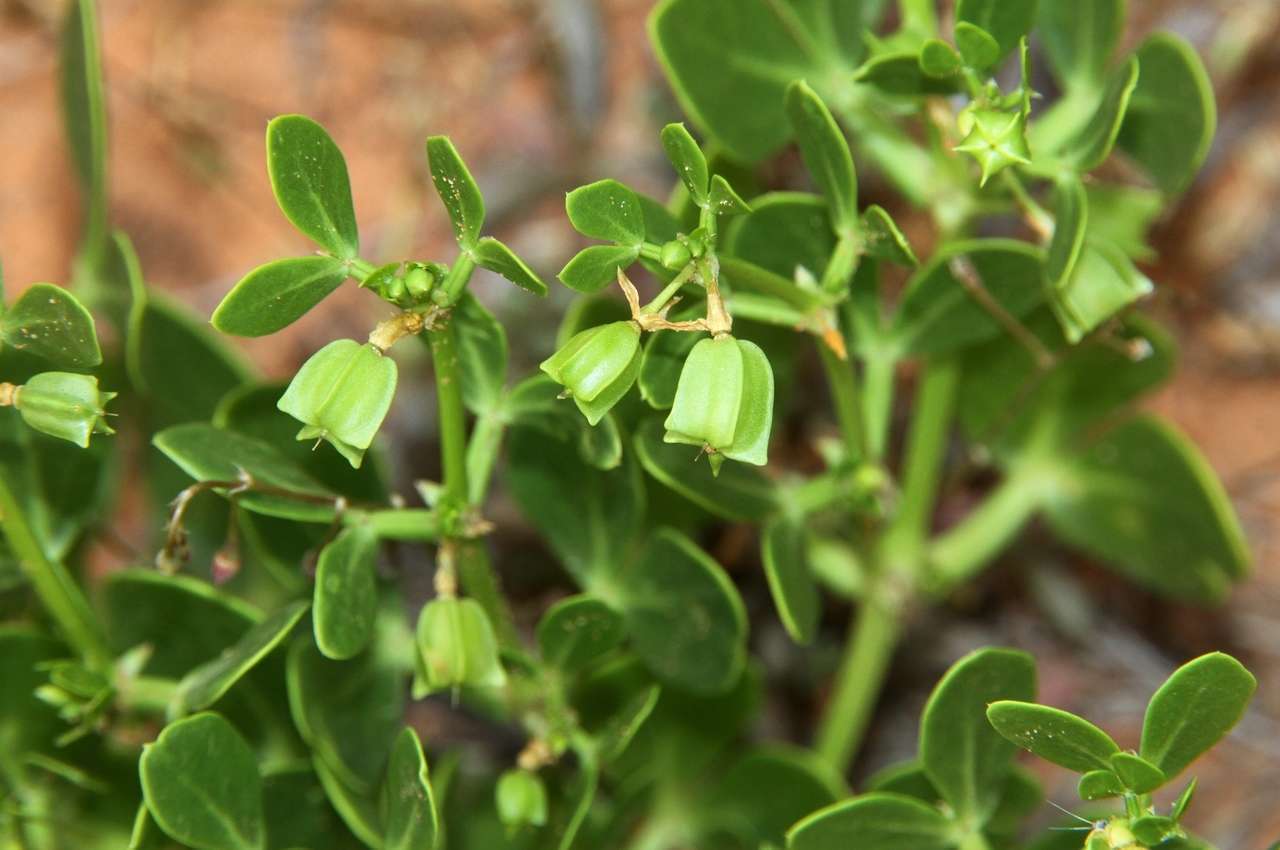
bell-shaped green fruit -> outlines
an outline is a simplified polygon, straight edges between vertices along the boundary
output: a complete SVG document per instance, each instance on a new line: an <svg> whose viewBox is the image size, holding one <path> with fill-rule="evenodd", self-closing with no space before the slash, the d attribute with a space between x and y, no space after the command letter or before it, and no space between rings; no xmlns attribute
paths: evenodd
<svg viewBox="0 0 1280 850"><path fill-rule="evenodd" d="M724 457L762 466L767 462L767 449L771 431L774 385L772 369L764 352L753 343L726 335L718 338L702 340L693 347L682 369L671 411L665 422L665 442L702 446L707 451L716 472Z"/></svg>
<svg viewBox="0 0 1280 850"><path fill-rule="evenodd" d="M593 427L626 394L638 376L641 357L639 325L631 321L619 321L585 330L575 335L557 352L541 364L540 369L563 386Z"/></svg>
<svg viewBox="0 0 1280 850"><path fill-rule="evenodd" d="M545 825L547 818L547 794L542 780L533 771L517 768L508 770L501 775L495 787L495 802L500 821L510 830L530 826L535 827Z"/></svg>
<svg viewBox="0 0 1280 850"><path fill-rule="evenodd" d="M345 339L332 342L317 352L302 366L277 404L278 408L305 424L296 437L300 440L326 439L354 466L358 467L385 417L395 393L397 374L395 362L371 345Z"/></svg>
<svg viewBox="0 0 1280 850"><path fill-rule="evenodd" d="M1030 153L1025 136L1025 119L1021 112L971 108L963 111L957 119L958 128L965 137L955 150L968 153L977 160L982 169L981 184L985 185L988 179L1013 164L1030 164Z"/></svg>
<svg viewBox="0 0 1280 850"><path fill-rule="evenodd" d="M14 403L25 423L37 431L87 447L92 433L115 433L105 422L105 406L117 393L99 391L96 377L81 374L60 372L45 372L34 376L17 390Z"/></svg>
<svg viewBox="0 0 1280 850"><path fill-rule="evenodd" d="M505 674L499 660L497 642L491 625L482 607L473 599L437 598L427 603L422 609L417 625L418 673L414 685L415 698L437 691L460 687L495 688L505 684Z"/></svg>

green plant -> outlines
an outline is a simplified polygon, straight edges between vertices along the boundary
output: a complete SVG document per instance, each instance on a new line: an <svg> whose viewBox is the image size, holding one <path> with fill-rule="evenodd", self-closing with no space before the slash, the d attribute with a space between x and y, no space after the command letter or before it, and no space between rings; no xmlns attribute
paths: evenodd
<svg viewBox="0 0 1280 850"><path fill-rule="evenodd" d="M1036 705L1032 659L1014 650L984 650L958 663L936 689L923 718L919 760L870 780L870 793L839 802L906 616L971 581L1037 515L1058 535L1159 594L1215 601L1248 569L1241 531L1222 489L1195 448L1170 425L1132 407L1172 371L1171 341L1131 307L1154 286L1139 270L1148 223L1195 175L1214 132L1213 105L1198 58L1175 36L1155 35L1122 61L1111 61L1124 11L1119 1L961 0L945 33L932 2L900 0L898 30L883 32L880 1L662 0L649 20L657 54L705 146L680 123L664 127L660 141L680 181L665 205L607 178L568 193L569 222L594 243L569 260L558 278L581 295L541 373L509 385L505 329L467 288L477 267L539 296L549 288L507 245L484 233L485 201L459 153L444 136L427 140L427 164L459 247L451 262L363 258L344 158L324 128L304 116L277 117L267 128L267 169L280 210L320 253L262 264L231 289L211 318L223 334L258 337L280 331L350 280L392 313L363 340L335 340L314 353L285 387L270 385L202 323L147 288L126 235L110 230L105 197L105 119L92 2L76 0L62 36L63 97L75 167L85 193L85 231L71 286L124 343L102 354L90 314L70 291L38 283L0 317L0 419L0 580L19 605L0 633L0 846L237 849L474 847L1016 847L1040 789L1012 760L1015 742L1084 775L1081 796L1124 802L1074 847L1192 846L1179 822L1190 794L1162 817L1150 796L1235 724L1254 680L1228 657L1211 654L1182 668L1153 699L1139 752L1128 754L1083 720ZM819 636L823 590L858 608L812 748L760 743L737 753L761 700L762 673L748 658L746 611L735 584L696 539L716 519L759 527L763 568L782 625L802 645ZM560 561L573 589L522 634L489 557L485 503L503 457L505 486ZM391 494L375 438L397 391L397 353L419 341L431 352L442 481L417 483L418 506ZM107 421L140 445L137 466L157 513L155 566L117 571L88 593L77 566L120 481ZM828 383L840 439L823 443L824 471L810 477L767 461L774 420L796 409L791 387L803 343L813 344ZM433 771L404 707L437 691L519 737L520 746L478 769L455 749L433 752ZM884 207L860 204L854 155L931 216L935 233L924 263ZM435 595L409 620L399 586L376 570L387 542L431 547ZM760 190L750 167L794 141L817 193ZM951 528L935 530L937 506L976 465L998 470L1001 482ZM1028 38L1034 27L1062 97L1034 110ZM917 388L901 460L890 450L895 393L910 374ZM1105 182L1094 171L1114 154L1128 158L1155 187ZM1016 87L1002 91L992 74L1009 59L1022 70ZM891 266L910 274L896 298L887 282ZM991 223L1027 238L984 238ZM647 302L631 278L657 281Z"/></svg>

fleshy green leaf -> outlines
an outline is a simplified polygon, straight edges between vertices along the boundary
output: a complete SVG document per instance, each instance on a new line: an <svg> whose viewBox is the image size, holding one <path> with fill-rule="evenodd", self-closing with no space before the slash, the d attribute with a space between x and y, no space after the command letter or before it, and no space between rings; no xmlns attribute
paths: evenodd
<svg viewBox="0 0 1280 850"><path fill-rule="evenodd" d="M1000 323L966 288L966 283L981 284L988 296L1012 316L1019 317L1029 312L1041 299L1042 266L1038 252L1024 243L1010 240L980 240L953 245L941 251L912 277L896 315L891 335L898 350L911 354L944 354L998 335L1002 329ZM950 265L954 260L972 265L977 280L967 281L957 278Z"/></svg>
<svg viewBox="0 0 1280 850"><path fill-rule="evenodd" d="M74 0L69 4L60 39L59 78L62 111L74 168L85 196L86 209L85 236L86 247L92 249L94 241L107 237L107 137L107 125L97 18L93 0Z"/></svg>
<svg viewBox="0 0 1280 850"><path fill-rule="evenodd" d="M785 746L768 746L748 753L730 766L713 792L709 806L715 819L720 820L748 847L784 847L786 829L803 816L832 803L846 792L842 778L810 751Z"/></svg>
<svg viewBox="0 0 1280 850"><path fill-rule="evenodd" d="M38 283L28 288L6 311L0 312L0 341L6 346L35 355L51 362L61 368L83 370L99 365L102 359L93 319L87 309L68 291L52 284Z"/></svg>
<svg viewBox="0 0 1280 850"><path fill-rule="evenodd" d="M809 194L786 192L775 192L754 199L752 212L736 221L730 231L726 244L728 253L774 273L789 282L794 281L798 271L815 280L820 279L835 245L834 235L828 223L827 206L823 199Z"/></svg>
<svg viewBox="0 0 1280 850"><path fill-rule="evenodd" d="M813 89L801 80L789 86L786 93L786 109L806 167L827 201L833 225L837 233L850 233L859 230L859 215L857 197L857 182L852 156L844 136L830 111Z"/></svg>
<svg viewBox="0 0 1280 850"><path fill-rule="evenodd" d="M534 271L508 247L503 243L491 237L484 237L474 246L473 257L478 265L501 276L525 290L541 296L547 295L548 287Z"/></svg>
<svg viewBox="0 0 1280 850"><path fill-rule="evenodd" d="M263 336L281 330L298 319L341 285L348 277L348 266L341 260L329 257L304 257L278 260L256 268L243 278L224 298L212 315L212 325L224 333L249 337Z"/></svg>
<svg viewBox="0 0 1280 850"><path fill-rule="evenodd" d="M939 39L931 39L922 46L919 56L919 63L922 72L931 77L942 78L950 77L960 71L964 63L960 54L948 43Z"/></svg>
<svg viewBox="0 0 1280 850"><path fill-rule="evenodd" d="M1178 36L1167 33L1159 33L1148 38L1136 53L1141 68L1138 83L1132 95L1118 142L1119 146L1143 166L1160 189L1169 194L1179 194L1191 183L1208 153L1216 129L1216 107L1208 74L1193 48Z"/></svg>
<svg viewBox="0 0 1280 850"><path fill-rule="evenodd" d="M1222 653L1210 653L1185 664L1173 673L1151 698L1144 720L1140 750L1142 757L1156 766L1170 779L1182 772L1189 764L1219 741L1241 718L1256 688L1256 679L1236 659Z"/></svg>
<svg viewBox="0 0 1280 850"><path fill-rule="evenodd" d="M601 600L590 595L582 594L561 600L547 610L537 625L537 638L541 654L545 661L564 670L577 670L620 645L626 634L622 617Z"/></svg>
<svg viewBox="0 0 1280 850"><path fill-rule="evenodd" d="M621 435L612 417L604 417L594 426L589 425L581 413L559 396L562 388L547 376L540 374L521 382L510 394L504 408L512 423L536 429L554 439L566 442L577 448L580 459L596 469L606 471L617 468L622 460Z"/></svg>
<svg viewBox="0 0 1280 850"><path fill-rule="evenodd" d="M1086 88L1095 86L1101 81L1124 25L1124 0L1038 0L1037 30L1056 75L1069 88Z"/></svg>
<svg viewBox="0 0 1280 850"><path fill-rule="evenodd" d="M645 239L645 218L639 199L634 191L616 180L605 179L578 188L568 193L566 200L566 212L575 229L586 236L637 248Z"/></svg>
<svg viewBox="0 0 1280 850"><path fill-rule="evenodd" d="M1103 731L1085 719L1057 708L1014 700L1000 700L991 704L987 710L987 716L996 731L1013 743L1052 763L1082 773L1111 767L1110 759L1119 749L1113 740Z"/></svg>
<svg viewBox="0 0 1280 850"><path fill-rule="evenodd" d="M662 528L649 540L642 554L618 578L618 599L635 652L658 678L700 695L723 692L737 681L745 664L747 624L745 610L736 589L716 562L678 531Z"/></svg>
<svg viewBox="0 0 1280 850"><path fill-rule="evenodd" d="M1125 65L1113 72L1103 91L1100 103L1087 124L1067 142L1059 153L1070 167L1081 172L1090 171L1102 164L1109 156L1118 138L1133 95L1140 83L1138 59L1131 58Z"/></svg>
<svg viewBox="0 0 1280 850"><path fill-rule="evenodd" d="M907 51L874 56L858 69L854 77L855 81L875 88L887 95L903 97L916 97L933 94L950 94L956 89L956 83L948 78L940 78L928 75L921 69L917 52Z"/></svg>
<svg viewBox="0 0 1280 850"><path fill-rule="evenodd" d="M1125 794L1125 785L1113 771L1104 769L1096 769L1083 774L1080 779L1077 788L1079 796L1086 801L1092 801L1117 797Z"/></svg>
<svg viewBox="0 0 1280 850"><path fill-rule="evenodd" d="M1084 243L1089 213L1088 201L1083 183L1076 174L1066 173L1056 180L1054 216L1054 231L1045 257L1045 276L1053 288L1062 287L1070 278L1078 260Z"/></svg>
<svg viewBox="0 0 1280 850"><path fill-rule="evenodd" d="M733 216L749 213L751 208L749 203L742 198L723 175L717 174L712 178L708 204L711 210L718 216Z"/></svg>
<svg viewBox="0 0 1280 850"><path fill-rule="evenodd" d="M206 712L169 725L153 743L144 747L139 764L142 788L147 808L167 835L197 850L263 850L266 844L261 781L254 754L242 736L222 716Z"/></svg>
<svg viewBox="0 0 1280 850"><path fill-rule="evenodd" d="M1036 12L1036 0L959 0L956 11L956 19L980 28L991 35L999 46L1001 58L1017 47L1020 40L1028 34L1034 21Z"/></svg>
<svg viewBox="0 0 1280 850"><path fill-rule="evenodd" d="M863 850L941 850L953 846L953 824L936 809L917 800L896 794L876 792L835 804L812 814L795 824L787 833L787 850L848 850L851 846Z"/></svg>
<svg viewBox="0 0 1280 850"><path fill-rule="evenodd" d="M1120 425L1078 458L1064 461L1045 509L1050 526L1060 537L1111 564L1115 569L1160 592L1191 601L1207 602L1223 597L1231 583L1248 573L1249 558L1240 525L1221 484L1197 449L1172 426L1145 415Z"/></svg>
<svg viewBox="0 0 1280 850"><path fill-rule="evenodd" d="M166 429L152 438L156 447L196 481L238 481L242 470L262 484L310 497L329 498L332 494L267 444L249 437L201 423L192 423ZM306 502L270 493L249 492L237 496L237 505L268 515L308 522L326 522L334 516L332 506Z"/></svg>
<svg viewBox="0 0 1280 850"><path fill-rule="evenodd" d="M982 824L991 815L999 799L1002 779L1008 772L1015 749L993 729L986 716L987 706L997 700L1029 700L1035 697L1036 679L1034 659L1024 652L1001 649L984 649L970 654L953 665L934 690L922 715L919 750L921 762L932 783L960 817Z"/></svg>
<svg viewBox="0 0 1280 850"><path fill-rule="evenodd" d="M1151 792L1165 783L1166 777L1160 769L1141 757L1129 752L1118 752L1111 757L1112 770L1128 790L1141 794Z"/></svg>
<svg viewBox="0 0 1280 850"><path fill-rule="evenodd" d="M637 456L646 471L656 479L696 504L718 516L737 521L760 520L776 510L776 494L770 480L761 473L742 464L725 464L718 477L713 475L709 465L691 462L694 453L686 446L664 443L662 418L655 418L642 423L637 430L634 443Z"/></svg>
<svg viewBox="0 0 1280 850"><path fill-rule="evenodd" d="M407 726L397 737L392 750L380 799L383 831L382 847L386 850L434 850L440 840L437 810L426 761L417 733Z"/></svg>
<svg viewBox="0 0 1280 850"><path fill-rule="evenodd" d="M643 486L638 469L625 453L619 468L606 472L584 462L578 448L563 430L560 437L532 427L516 427L510 431L508 453L508 481L511 491L526 517L538 528L572 575L589 588L592 574L609 574L619 565L640 526L644 508ZM568 400L559 402L574 412Z"/></svg>
<svg viewBox="0 0 1280 850"><path fill-rule="evenodd" d="M337 772L318 754L313 754L313 768L329 804L352 834L370 850L382 850L383 839L377 801L373 794L358 790L345 783Z"/></svg>
<svg viewBox="0 0 1280 850"><path fill-rule="evenodd" d="M432 136L427 141L427 156L434 186L450 217L458 243L465 249L473 247L479 241L485 218L485 208L480 191L473 177L450 139L443 136Z"/></svg>
<svg viewBox="0 0 1280 850"><path fill-rule="evenodd" d="M288 850L295 847L302 847L308 850L351 850L351 836L326 798L324 790L310 765L304 761L268 770L263 774L263 788L268 850Z"/></svg>
<svg viewBox="0 0 1280 850"><path fill-rule="evenodd" d="M682 123L672 123L662 129L661 138L662 144L669 160L696 204L700 205L706 201L708 195L710 174L706 158L701 149Z"/></svg>
<svg viewBox="0 0 1280 850"><path fill-rule="evenodd" d="M317 647L327 657L340 660L353 657L367 646L372 637L377 609L377 590L375 574L378 539L370 529L358 524L347 527L320 551L315 581L313 623Z"/></svg>
<svg viewBox="0 0 1280 850"><path fill-rule="evenodd" d="M566 286L579 292L588 293L598 292L614 282L618 269L627 270L639 257L640 250L637 246L617 245L593 245L582 250L572 258L559 273L558 277Z"/></svg>
<svg viewBox="0 0 1280 850"><path fill-rule="evenodd" d="M1068 342L1074 344L1127 306L1148 295L1154 290L1154 284L1117 248L1102 241L1086 241L1079 255L1071 276L1063 281L1051 294L1050 305L1058 319Z"/></svg>
<svg viewBox="0 0 1280 850"><path fill-rule="evenodd" d="M958 21L955 28L955 40L962 58L966 65L979 71L986 71L999 62L1002 57L1001 47L994 37L984 29L967 21Z"/></svg>
<svg viewBox="0 0 1280 850"><path fill-rule="evenodd" d="M346 163L341 151L322 126L302 115L284 115L271 120L267 132L267 166L274 193L282 212L304 234L338 258L351 259L357 255L359 248L358 236Z"/></svg>
<svg viewBox="0 0 1280 850"><path fill-rule="evenodd" d="M819 0L804 0L783 4L760 0L665 0L655 7L649 18L649 31L654 50L685 112L737 160L756 163L786 143L788 134L784 105L785 88L795 79L820 80L850 72L857 67L866 51L863 32L868 23L863 2L826 3Z"/></svg>
<svg viewBox="0 0 1280 850"><path fill-rule="evenodd" d="M461 390L464 403L475 415L483 415L497 409L502 402L506 378L508 355L508 343L505 330L489 310L468 291L464 291L452 314L452 323L462 376Z"/></svg>
<svg viewBox="0 0 1280 850"><path fill-rule="evenodd" d="M384 776L391 743L401 726L405 697L403 671L376 652L377 646L349 661L333 661L322 656L309 637L295 640L287 657L286 678L290 710L299 733L314 752L317 762L355 794L371 795Z"/></svg>
<svg viewBox="0 0 1280 850"><path fill-rule="evenodd" d="M225 649L215 658L191 670L180 681L170 709L171 715L180 716L212 706L289 635L308 610L309 602L297 601L283 607L245 632L239 640Z"/></svg>
<svg viewBox="0 0 1280 850"><path fill-rule="evenodd" d="M184 575L166 576L152 569L138 568L111 573L104 583L103 598L111 647L118 654L143 644L151 645L152 652L142 672L149 676L177 679L189 671L215 658L228 647L235 645L262 617L255 608L203 581Z"/></svg>
<svg viewBox="0 0 1280 850"><path fill-rule="evenodd" d="M916 267L918 261L907 239L886 211L878 205L870 205L862 217L862 228L864 232L864 250L870 256L908 267Z"/></svg>
<svg viewBox="0 0 1280 850"><path fill-rule="evenodd" d="M812 641L817 629L821 603L816 584L808 562L806 530L801 522L785 517L778 517L769 522L762 533L762 559L771 594L780 618L789 635L798 643L807 644Z"/></svg>

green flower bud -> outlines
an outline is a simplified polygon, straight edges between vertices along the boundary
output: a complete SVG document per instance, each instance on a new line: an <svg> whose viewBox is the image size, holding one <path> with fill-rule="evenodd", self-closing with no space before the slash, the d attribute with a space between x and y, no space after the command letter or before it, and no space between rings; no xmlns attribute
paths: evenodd
<svg viewBox="0 0 1280 850"><path fill-rule="evenodd" d="M660 262L663 267L675 271L683 269L692 260L692 255L687 245L677 239L664 243L660 252Z"/></svg>
<svg viewBox="0 0 1280 850"><path fill-rule="evenodd" d="M708 452L715 471L725 457L761 466L767 462L767 449L771 430L774 387L772 370L764 352L753 343L727 336L701 340L692 349L681 372L672 409L665 423L665 442L699 445Z"/></svg>
<svg viewBox="0 0 1280 850"><path fill-rule="evenodd" d="M547 797L544 783L534 772L522 769L512 769L504 772L500 777L495 788L495 802L500 821L511 830L529 826L537 827L545 825L547 818Z"/></svg>
<svg viewBox="0 0 1280 850"><path fill-rule="evenodd" d="M37 431L87 447L92 433L114 434L105 421L105 406L117 393L99 391L96 377L81 374L58 372L44 372L36 375L16 390L13 402L25 423Z"/></svg>
<svg viewBox="0 0 1280 850"><path fill-rule="evenodd" d="M557 352L541 364L540 369L563 386L593 427L626 394L638 375L641 357L639 325L631 321L620 321L585 330L575 335Z"/></svg>
<svg viewBox="0 0 1280 850"><path fill-rule="evenodd" d="M421 303L425 301L436 281L432 271L426 266L413 262L404 276L404 284L409 298L415 303Z"/></svg>
<svg viewBox="0 0 1280 850"><path fill-rule="evenodd" d="M1030 164L1030 154L1025 135L1025 119L1021 113L969 107L965 109L958 118L957 125L966 138L954 150L968 153L976 159L982 168L981 183L985 185L988 179L1005 168L1015 164Z"/></svg>
<svg viewBox="0 0 1280 850"><path fill-rule="evenodd" d="M435 598L424 606L419 617L416 634L418 671L414 686L415 697L446 689L461 687L497 688L505 684L506 678L498 656L498 644L490 623L482 607L474 599Z"/></svg>
<svg viewBox="0 0 1280 850"><path fill-rule="evenodd" d="M305 424L296 437L300 440L326 439L354 466L358 467L386 415L395 392L397 377L396 363L371 345L345 339L335 341L318 351L302 366L277 404L278 408Z"/></svg>

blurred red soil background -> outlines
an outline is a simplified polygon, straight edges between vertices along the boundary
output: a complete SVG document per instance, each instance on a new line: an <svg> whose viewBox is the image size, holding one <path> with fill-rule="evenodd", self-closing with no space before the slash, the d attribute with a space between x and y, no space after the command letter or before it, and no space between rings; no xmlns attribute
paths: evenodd
<svg viewBox="0 0 1280 850"><path fill-rule="evenodd" d="M264 171L263 131L270 116L303 112L324 123L347 154L365 257L453 259L448 222L430 190L422 144L429 133L450 134L476 173L490 207L489 226L549 279L580 244L563 216L563 191L608 175L661 195L671 182L656 131L679 116L649 49L643 21L653 0L100 0L110 122L110 188L112 221L133 236L148 281L206 316L240 276L261 262L311 250L277 211ZM1201 179L1157 227L1154 312L1179 336L1183 355L1177 379L1151 403L1186 429L1222 476L1245 524L1257 569L1222 609L1208 610L1153 599L1031 532L981 584L908 633L859 771L875 768L913 748L917 711L936 676L960 653L980 643L1010 643L1033 650L1041 660L1041 699L1085 713L1134 745L1144 699L1178 661L1217 647L1239 654L1263 682L1253 709L1233 736L1195 769L1202 781L1191 823L1224 848L1260 848L1280 837L1280 308L1280 6L1275 0L1131 0L1127 44L1156 28L1173 28L1196 43L1208 65L1219 96L1219 136ZM65 281L78 233L79 207L58 113L55 35L63 10L61 0L0 0L0 254L10 299L33 281ZM309 352L338 335L362 338L383 312L378 302L347 286L286 332L242 345L266 375L286 378ZM569 294L561 287L542 303L486 276L476 286L510 329L514 375L526 374L546 352ZM430 474L427 387L421 376L406 380L391 425L404 474ZM766 660L790 653L767 607L752 610L756 649ZM749 539L729 528L716 552L738 575L755 568ZM1043 770L1052 799L1070 807L1077 798L1063 771ZM763 725L767 734L795 733L798 721L771 701ZM928 245L929 225L895 209L913 237ZM493 508L499 523L520 524L509 504Z"/></svg>

